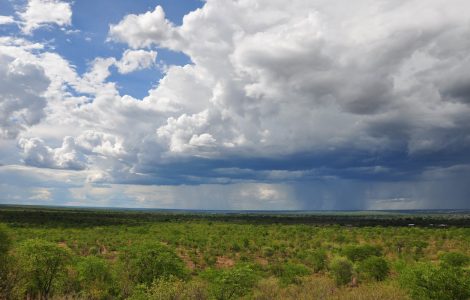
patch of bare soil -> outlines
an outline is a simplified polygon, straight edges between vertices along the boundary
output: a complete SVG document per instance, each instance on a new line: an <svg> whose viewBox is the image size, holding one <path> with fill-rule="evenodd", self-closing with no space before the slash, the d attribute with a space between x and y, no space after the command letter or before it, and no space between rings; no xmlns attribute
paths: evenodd
<svg viewBox="0 0 470 300"><path fill-rule="evenodd" d="M269 263L267 259L260 257L259 257L255 259L255 262L258 264L263 266L267 266Z"/></svg>
<svg viewBox="0 0 470 300"><path fill-rule="evenodd" d="M223 256L218 256L216 260L216 267L219 268L228 268L234 266L235 262L231 259L227 257Z"/></svg>

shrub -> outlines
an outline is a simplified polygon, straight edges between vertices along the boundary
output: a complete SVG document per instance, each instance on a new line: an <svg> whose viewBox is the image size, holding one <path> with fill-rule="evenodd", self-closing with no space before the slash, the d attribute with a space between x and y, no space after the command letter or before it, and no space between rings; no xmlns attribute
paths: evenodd
<svg viewBox="0 0 470 300"><path fill-rule="evenodd" d="M138 286L131 297L127 298L129 300L146 300L151 299L162 300L191 299L200 300L207 299L206 287L201 282L185 282L177 277L169 276L171 277L157 279L148 287L141 285Z"/></svg>
<svg viewBox="0 0 470 300"><path fill-rule="evenodd" d="M464 300L470 298L470 276L460 269L452 268L446 268L438 267L428 263L422 263L406 269L400 274L400 282L402 286L408 289L410 294L413 299L448 300Z"/></svg>
<svg viewBox="0 0 470 300"><path fill-rule="evenodd" d="M55 285L66 273L66 268L71 258L71 254L69 250L50 242L38 239L27 240L20 244L16 251L18 260L22 286L28 296L34 297L38 294L40 299L48 299L54 292Z"/></svg>
<svg viewBox="0 0 470 300"><path fill-rule="evenodd" d="M467 266L470 262L470 257L462 253L458 252L449 252L441 255L440 258L442 265L452 267L456 267L458 268Z"/></svg>
<svg viewBox="0 0 470 300"><path fill-rule="evenodd" d="M310 270L305 266L301 264L289 263L285 263L281 265L276 265L272 267L273 274L278 277L280 281L283 285L292 284L296 284L300 283L300 277L305 276L310 274Z"/></svg>
<svg viewBox="0 0 470 300"><path fill-rule="evenodd" d="M131 246L125 249L120 257L121 262L131 281L141 284L149 285L155 280L161 278L167 278L171 276L184 279L188 276L188 271L186 270L184 262L178 257L174 251L164 244L154 242L150 242Z"/></svg>
<svg viewBox="0 0 470 300"><path fill-rule="evenodd" d="M6 227L0 224L0 299L8 299L12 286L12 279L9 273L10 273L11 260L8 256L8 252L10 247L10 240L6 230Z"/></svg>
<svg viewBox="0 0 470 300"><path fill-rule="evenodd" d="M344 248L343 253L347 258L354 262L359 261L365 260L367 258L373 256L380 256L382 255L381 250L379 247L371 245L360 245L358 246L348 246Z"/></svg>
<svg viewBox="0 0 470 300"><path fill-rule="evenodd" d="M389 272L389 266L387 262L384 258L372 256L366 259L359 264L358 270L361 276L378 281L384 280L387 276Z"/></svg>
<svg viewBox="0 0 470 300"><path fill-rule="evenodd" d="M308 259L312 266L315 273L316 272L317 273L325 269L326 269L328 262L328 258L325 250L315 250L309 255Z"/></svg>
<svg viewBox="0 0 470 300"><path fill-rule="evenodd" d="M104 299L109 297L110 292L113 282L111 274L110 269L106 261L100 258L93 256L88 256L79 261L77 265L78 281L79 281L83 296L88 299Z"/></svg>
<svg viewBox="0 0 470 300"><path fill-rule="evenodd" d="M347 284L351 281L353 273L353 266L351 262L347 259L345 258L336 258L331 262L330 269L331 273L333 276L335 280L337 285L339 286Z"/></svg>
<svg viewBox="0 0 470 300"><path fill-rule="evenodd" d="M10 247L10 241L9 237L7 233L6 226L0 224L0 262L2 259L6 259L6 257Z"/></svg>
<svg viewBox="0 0 470 300"><path fill-rule="evenodd" d="M273 256L275 254L275 250L271 247L266 246L262 248L263 255L269 257Z"/></svg>
<svg viewBox="0 0 470 300"><path fill-rule="evenodd" d="M209 270L203 275L210 283L210 294L216 299L226 300L239 298L244 296L249 293L257 281L257 276L255 271L250 266L244 265L240 265L229 269L219 270Z"/></svg>

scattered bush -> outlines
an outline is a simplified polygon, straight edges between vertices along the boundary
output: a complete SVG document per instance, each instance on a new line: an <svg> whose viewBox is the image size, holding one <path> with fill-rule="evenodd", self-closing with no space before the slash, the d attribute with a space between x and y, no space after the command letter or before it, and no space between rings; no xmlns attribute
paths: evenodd
<svg viewBox="0 0 470 300"><path fill-rule="evenodd" d="M387 262L384 258L380 257L372 256L360 262L358 269L360 276L369 279L373 279L377 281L381 281L385 279L389 272L389 266Z"/></svg>
<svg viewBox="0 0 470 300"><path fill-rule="evenodd" d="M11 279L10 273L11 269L11 260L8 256L8 252L10 247L10 240L5 226L0 223L0 299L8 299L11 292L12 287L13 283Z"/></svg>
<svg viewBox="0 0 470 300"><path fill-rule="evenodd" d="M216 299L225 300L238 298L244 296L250 292L252 288L256 283L258 277L255 271L249 265L240 265L229 269L217 270L212 269L206 271L203 275L210 284L210 294Z"/></svg>
<svg viewBox="0 0 470 300"><path fill-rule="evenodd" d="M400 275L400 282L402 286L408 289L413 299L448 300L464 300L470 298L470 276L460 269L435 266L429 263L420 263L413 267L410 267L404 270Z"/></svg>
<svg viewBox="0 0 470 300"><path fill-rule="evenodd" d="M331 273L333 276L338 286L344 285L350 283L352 278L353 272L353 266L351 262L347 259L345 258L336 258L331 262L330 269Z"/></svg>
<svg viewBox="0 0 470 300"><path fill-rule="evenodd" d="M200 282L185 282L182 280L171 275L170 277L157 279L148 287L144 285L139 285L134 291L133 295L126 299L131 300L175 300L179 299L196 300L203 300L208 298L206 290L208 289Z"/></svg>
<svg viewBox="0 0 470 300"><path fill-rule="evenodd" d="M89 256L80 260L77 265L76 268L78 275L78 279L83 296L88 299L105 299L109 297L113 281L113 280L108 263L103 259L93 256Z"/></svg>
<svg viewBox="0 0 470 300"><path fill-rule="evenodd" d="M380 247L371 245L361 245L357 246L348 246L344 248L343 253L347 258L354 262L361 261L362 261L369 257L374 256L381 256L382 254Z"/></svg>
<svg viewBox="0 0 470 300"><path fill-rule="evenodd" d="M454 267L458 268L467 266L470 262L470 257L462 253L458 252L447 252L449 253L445 253L440 256L441 264L444 266Z"/></svg>
<svg viewBox="0 0 470 300"><path fill-rule="evenodd" d="M299 284L282 287L277 279L272 277L267 279L261 280L255 288L253 294L252 299L261 300L283 300L290 299L294 300L301 299L329 299L330 297L336 289L335 284L330 278L324 277L311 276L307 277L304 277Z"/></svg>
<svg viewBox="0 0 470 300"><path fill-rule="evenodd" d="M312 266L315 273L317 273L326 269L328 262L328 258L326 252L326 251L319 249L314 251L308 256L308 259Z"/></svg>
<svg viewBox="0 0 470 300"><path fill-rule="evenodd" d="M283 285L292 284L296 284L300 283L300 278L310 274L310 270L305 266L301 264L289 263L282 263L284 264L273 265L272 270L273 274L278 277L280 281Z"/></svg>
<svg viewBox="0 0 470 300"><path fill-rule="evenodd" d="M163 244L155 242L150 242L131 246L125 249L120 257L124 270L132 281L139 284L149 285L155 280L161 278L167 278L171 276L184 279L188 274L183 261L178 257L174 251L167 246Z"/></svg>
<svg viewBox="0 0 470 300"><path fill-rule="evenodd" d="M2 224L0 224L0 261L4 259L6 259L10 246L10 239L7 233L7 231L6 226L5 226Z"/></svg>
<svg viewBox="0 0 470 300"><path fill-rule="evenodd" d="M50 241L54 247L61 246L66 252L73 252L73 258L65 262L58 275L54 277L49 299L128 299L170 299L174 300L193 299L219 299L228 298L284 300L295 299L382 299L386 300L409 299L412 292L415 299L447 299L470 299L467 292L470 267L465 258L470 240L470 228L450 226L444 229L416 227L374 227L314 226L299 224L296 218L290 219L291 225L276 224L264 219L259 224L257 215L238 223L226 222L227 215L201 216L143 212L93 212L70 210L0 209L0 220L9 224L8 228L0 225L0 253L6 263L0 265L6 280L0 279L1 292L0 299L38 299L42 296L27 283L33 276L33 266L27 274L24 266L31 258L16 251L28 239L37 237ZM347 253L354 262L346 259L346 266L329 269L328 257L343 256ZM404 274L381 281L384 268L382 250L394 274ZM417 259L433 263L430 272L413 271ZM218 269L206 271L209 266L228 266L245 261L251 265L237 265L232 269ZM43 264L36 271L45 273L51 264ZM398 286L399 279L407 276L406 284ZM186 269L185 264L192 269L191 280ZM440 253L440 262L435 265L436 253ZM147 242L165 240L165 244ZM356 270L360 284L356 286ZM33 250L43 257L41 251ZM93 253L97 257L88 257Z"/></svg>

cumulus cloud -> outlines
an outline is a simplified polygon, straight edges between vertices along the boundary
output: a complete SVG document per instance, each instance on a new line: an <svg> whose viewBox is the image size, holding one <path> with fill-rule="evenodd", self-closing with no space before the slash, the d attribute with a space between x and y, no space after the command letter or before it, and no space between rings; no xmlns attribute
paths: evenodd
<svg viewBox="0 0 470 300"><path fill-rule="evenodd" d="M53 24L60 26L66 26L71 24L72 13L71 6L69 3L56 0L29 0L25 10L19 14L20 18L22 21L22 29L24 33L31 34L35 30L41 27Z"/></svg>
<svg viewBox="0 0 470 300"><path fill-rule="evenodd" d="M74 138L69 136L64 138L62 146L57 148L52 148L46 145L44 141L38 138L23 138L19 140L19 146L22 152L24 162L29 165L38 167L47 168L60 169L83 170L86 166L86 157L77 148Z"/></svg>
<svg viewBox="0 0 470 300"><path fill-rule="evenodd" d="M184 52L195 62L193 66L170 68L166 76L146 99L162 110L174 113L156 131L158 136L168 147L168 153L196 155L198 136L209 137L211 149L223 154L237 149L241 153L246 152L270 156L353 147L363 151L381 151L386 148L413 153L421 151L437 151L445 141L440 132L461 131L461 126L455 124L470 108L465 104L465 80L460 76L443 86L436 77L445 70L450 73L457 64L454 55L458 52L467 60L469 55L461 52L463 37L469 33L465 26L467 18L460 9L446 8L448 15L434 19L442 8L442 1L437 0L424 8L416 1L393 3L372 3L364 0L344 8L331 1L307 1L297 0L287 8L281 2L261 1L256 3L207 1L203 7L186 15L181 26L176 26L167 20L161 7L141 15L128 15L120 23L111 26L109 35L112 40L125 42L133 48L157 46ZM416 17L407 19L403 17L416 10L422 11L420 23ZM211 115L211 121L205 121L202 115ZM200 146L201 155L208 150ZM456 101L446 101L446 97Z"/></svg>
<svg viewBox="0 0 470 300"><path fill-rule="evenodd" d="M126 155L127 153L123 144L124 143L122 138L117 136L112 135L107 133L99 132L91 130L87 130L77 137L76 142L81 148L85 150L90 152L107 156L117 157L121 157Z"/></svg>
<svg viewBox="0 0 470 300"><path fill-rule="evenodd" d="M177 37L173 27L174 27L172 23L166 19L164 11L161 6L157 6L154 11L150 11L140 15L128 15L118 24L110 26L109 34L112 40L127 42L133 48L147 47L158 41L168 41L170 42Z"/></svg>
<svg viewBox="0 0 470 300"><path fill-rule="evenodd" d="M46 99L43 97L49 85L50 81L46 76L43 68L39 65L23 60L14 58L4 54L0 50L0 76L2 79L0 82L0 137L7 138L15 138L25 127L37 124L44 116L44 109L46 105Z"/></svg>
<svg viewBox="0 0 470 300"><path fill-rule="evenodd" d="M121 59L115 63L118 69L121 74L125 74L139 70L149 68L155 65L155 61L157 56L157 51L133 50L126 50L123 54Z"/></svg>

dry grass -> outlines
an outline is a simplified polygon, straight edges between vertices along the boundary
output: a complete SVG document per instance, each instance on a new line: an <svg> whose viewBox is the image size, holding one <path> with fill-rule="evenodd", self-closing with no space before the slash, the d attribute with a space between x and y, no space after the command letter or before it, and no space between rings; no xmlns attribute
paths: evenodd
<svg viewBox="0 0 470 300"><path fill-rule="evenodd" d="M397 286L388 282L378 283L362 284L357 287L347 287L337 288L333 280L325 276L311 276L306 278L298 285L290 285L286 287L281 287L277 279L272 277L267 279L261 280L255 289L253 295L248 299L261 300L314 300L396 300L407 300L410 298Z"/></svg>

